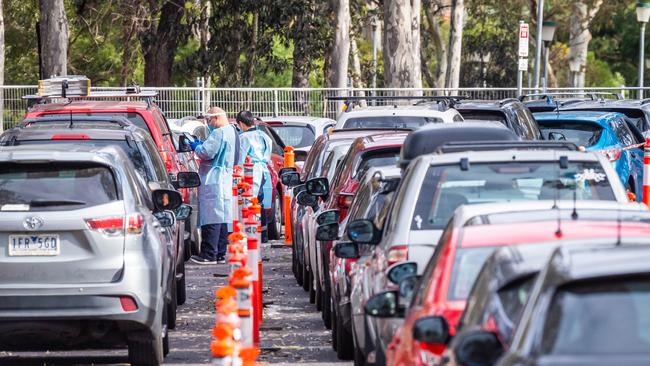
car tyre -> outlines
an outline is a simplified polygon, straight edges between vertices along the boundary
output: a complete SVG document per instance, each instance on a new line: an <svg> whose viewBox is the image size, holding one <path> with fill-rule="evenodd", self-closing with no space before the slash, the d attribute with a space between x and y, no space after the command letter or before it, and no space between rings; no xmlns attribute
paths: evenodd
<svg viewBox="0 0 650 366"><path fill-rule="evenodd" d="M323 301L322 319L324 324L327 329L331 329L332 327L331 323L332 311L332 302L331 289L326 284L322 303Z"/></svg>
<svg viewBox="0 0 650 366"><path fill-rule="evenodd" d="M276 188L273 197L271 210L269 217L267 226L268 234L270 240L279 240L281 237L281 229L282 225L281 221L282 213L282 209L280 197L279 192L279 188Z"/></svg>
<svg viewBox="0 0 650 366"><path fill-rule="evenodd" d="M128 342L128 357L129 361L132 365L145 366L158 366L162 364L164 356L164 342L162 334L153 335L149 332L139 332L132 335Z"/></svg>
<svg viewBox="0 0 650 366"><path fill-rule="evenodd" d="M365 357L363 353L356 344L356 342L355 341L354 354L354 366L366 366L366 362Z"/></svg>
<svg viewBox="0 0 650 366"><path fill-rule="evenodd" d="M307 269L305 264L303 264L302 269L302 273L303 277L302 286L304 291L309 291L309 289L310 271Z"/></svg>
<svg viewBox="0 0 650 366"><path fill-rule="evenodd" d="M309 293L309 302L313 305L316 301L316 293L314 283L314 278L313 273L311 270L309 273L308 289Z"/></svg>
<svg viewBox="0 0 650 366"><path fill-rule="evenodd" d="M316 308L318 311L322 311L323 307L323 305L324 293L320 284L320 281L316 281L316 302Z"/></svg>
<svg viewBox="0 0 650 366"><path fill-rule="evenodd" d="M182 277L177 281L176 288L176 303L177 305L181 305L185 304L186 300L186 275L185 262L182 262L181 265L180 271L182 275Z"/></svg>
<svg viewBox="0 0 650 366"><path fill-rule="evenodd" d="M163 313L164 318L163 327L163 357L166 357L169 353L170 350L169 345L169 335L167 317L167 313L166 309Z"/></svg>
<svg viewBox="0 0 650 366"><path fill-rule="evenodd" d="M334 306L334 304L332 304L332 309L333 309L332 313L331 322L331 327L332 347L335 352L337 349L337 336L338 338L337 330L338 332L337 323L338 319L337 318L336 310Z"/></svg>
<svg viewBox="0 0 650 366"><path fill-rule="evenodd" d="M337 329L337 357L342 360L349 360L353 359L354 349L353 342L349 342L352 338L350 330L345 328L342 322L342 318L337 316L337 321L336 325Z"/></svg>
<svg viewBox="0 0 650 366"><path fill-rule="evenodd" d="M166 310L167 328L170 329L174 329L176 325L177 315L177 282L175 278L172 281L171 298L170 302L165 306Z"/></svg>
<svg viewBox="0 0 650 366"><path fill-rule="evenodd" d="M189 260L192 254L192 241L191 224L189 218L187 219L189 220L185 220L184 229L185 227L184 235L185 233L189 234L187 239L184 240L184 260L187 261Z"/></svg>

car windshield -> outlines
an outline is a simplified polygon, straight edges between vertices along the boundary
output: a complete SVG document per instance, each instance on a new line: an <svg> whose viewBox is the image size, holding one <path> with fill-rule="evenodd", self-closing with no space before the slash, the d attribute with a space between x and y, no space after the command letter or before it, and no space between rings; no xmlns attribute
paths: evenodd
<svg viewBox="0 0 650 366"><path fill-rule="evenodd" d="M411 224L411 230L439 230L444 228L455 209L461 205L480 203L530 200L573 200L575 195L575 200L616 200L615 196L603 168L596 162L569 162L567 169L560 169L557 161L545 162L472 163L467 170L463 170L459 165L433 166L429 168L419 193Z"/></svg>
<svg viewBox="0 0 650 366"><path fill-rule="evenodd" d="M90 116L107 117L123 117L125 118L138 127L143 129L148 132L152 133L143 117L137 112L89 112L87 113L75 113L75 116L82 115Z"/></svg>
<svg viewBox="0 0 650 366"><path fill-rule="evenodd" d="M476 248L459 248L456 253L452 269L452 274L448 292L448 300L465 300L469 295L470 291L479 272L488 257L497 247L478 247Z"/></svg>
<svg viewBox="0 0 650 366"><path fill-rule="evenodd" d="M95 164L75 163L39 163L29 164L4 162L0 164L0 211L59 210L69 210L108 203L117 199L118 195L115 180L112 173L107 167Z"/></svg>
<svg viewBox="0 0 650 366"><path fill-rule="evenodd" d="M650 278L643 276L601 279L574 283L559 288L553 298L545 322L541 342L541 350L542 354L559 355L650 354Z"/></svg>
<svg viewBox="0 0 650 366"><path fill-rule="evenodd" d="M309 147L314 143L315 139L315 134L313 130L308 126L277 125L273 125L272 127L286 145L296 148Z"/></svg>
<svg viewBox="0 0 650 366"><path fill-rule="evenodd" d="M507 126L507 122L506 117L504 113L499 111L464 111L460 110L460 112L466 122L472 122L493 121L501 123Z"/></svg>
<svg viewBox="0 0 650 366"><path fill-rule="evenodd" d="M375 167L381 167L396 166L398 160L400 156L398 148L395 152L386 152L370 153L364 154L356 170L355 176L359 181L363 176L370 168Z"/></svg>
<svg viewBox="0 0 650 366"><path fill-rule="evenodd" d="M535 279L535 275L529 275L518 279L508 284L497 291L495 300L493 305L486 307L487 315L486 320L492 317L497 328L503 340L509 343L513 334L514 328L520 317L533 285Z"/></svg>
<svg viewBox="0 0 650 366"><path fill-rule="evenodd" d="M585 123L565 121L555 121L551 122L541 121L537 121L544 140L559 140L572 142L579 146L589 147L595 145L599 141L603 131L602 127L593 123Z"/></svg>
<svg viewBox="0 0 650 366"><path fill-rule="evenodd" d="M139 149L131 145L125 140L98 140L74 140L75 144L91 145L96 147L115 146L119 148L127 154L139 174L148 181L157 181L156 176L151 167L147 165L147 164ZM70 143L70 140L20 140L15 142L15 145L47 144Z"/></svg>
<svg viewBox="0 0 650 366"><path fill-rule="evenodd" d="M349 129L350 128L404 128L415 129L429 123L443 123L442 119L434 117L406 116L368 116L366 117L357 117L346 120L343 128Z"/></svg>

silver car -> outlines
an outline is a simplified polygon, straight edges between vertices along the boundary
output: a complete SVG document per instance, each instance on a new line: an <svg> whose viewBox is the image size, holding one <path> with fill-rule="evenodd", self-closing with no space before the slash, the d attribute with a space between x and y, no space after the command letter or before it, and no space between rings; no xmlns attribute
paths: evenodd
<svg viewBox="0 0 650 366"><path fill-rule="evenodd" d="M159 365L169 350L166 321L166 308L172 299L173 263L173 242L164 227L174 225L176 217L169 211L181 206L182 198L178 191L159 189L151 193L124 153L115 147L96 148L70 145L58 145L40 151L36 145L2 149L0 156L0 349L35 350L64 348L107 347L127 344L130 363L140 365Z"/></svg>

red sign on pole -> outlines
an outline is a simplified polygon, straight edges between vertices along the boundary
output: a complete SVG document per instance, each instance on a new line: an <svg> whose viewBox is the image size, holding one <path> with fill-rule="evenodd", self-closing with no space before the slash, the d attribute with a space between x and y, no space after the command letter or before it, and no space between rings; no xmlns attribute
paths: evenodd
<svg viewBox="0 0 650 366"><path fill-rule="evenodd" d="M518 56L524 58L528 58L529 48L529 24L521 22L519 26L519 34L518 41L519 39L518 52Z"/></svg>

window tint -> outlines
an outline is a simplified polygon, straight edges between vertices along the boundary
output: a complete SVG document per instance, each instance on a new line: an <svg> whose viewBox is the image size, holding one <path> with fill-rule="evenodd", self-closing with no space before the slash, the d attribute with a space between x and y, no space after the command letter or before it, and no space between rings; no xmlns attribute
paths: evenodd
<svg viewBox="0 0 650 366"><path fill-rule="evenodd" d="M611 124L618 138L622 145L626 146L635 145L635 140L631 132L624 121L621 119L617 119Z"/></svg>
<svg viewBox="0 0 650 366"><path fill-rule="evenodd" d="M451 279L447 296L449 301L458 300L464 300L466 299L479 272L487 258L497 247L480 247L478 248L459 248L456 252L452 269Z"/></svg>
<svg viewBox="0 0 650 366"><path fill-rule="evenodd" d="M150 140L144 140L138 143L138 145L143 152L143 157L147 164L149 166L153 169L155 176L155 181L162 182L166 182L169 180L169 176L163 161L160 155L153 144Z"/></svg>
<svg viewBox="0 0 650 366"><path fill-rule="evenodd" d="M557 161L546 162L511 162L505 163L471 164L469 169L464 171L457 165L430 167L421 187L417 187L419 193L411 224L411 230L434 230L443 228L457 207L466 204L531 200L573 199L574 195L579 200L615 200L614 194L602 167L596 162L570 162L567 169L559 169Z"/></svg>
<svg viewBox="0 0 650 366"><path fill-rule="evenodd" d="M343 128L349 129L352 128L407 128L414 129L422 126L428 123L443 123L442 119L434 117L402 116L369 116L367 117L361 117L351 118L345 121Z"/></svg>
<svg viewBox="0 0 650 366"><path fill-rule="evenodd" d="M509 127L507 121L506 115L502 112L497 110L491 111L470 110L466 111L461 110L460 112L466 122L487 121L492 121L501 123L504 125Z"/></svg>
<svg viewBox="0 0 650 366"><path fill-rule="evenodd" d="M44 164L22 164L6 163L0 163L0 211L11 211L16 209L10 205L27 205L19 211L27 209L36 211L47 210L71 210L108 203L118 199L118 193L115 179L110 169L102 165L79 163L63 163L55 162Z"/></svg>
<svg viewBox="0 0 650 366"><path fill-rule="evenodd" d="M272 132L268 126L262 124L258 124L257 127L258 128L263 132L268 135L272 142L272 153L278 155L282 156L284 154L283 149L283 147L278 144L277 141L280 137L278 136Z"/></svg>
<svg viewBox="0 0 650 366"><path fill-rule="evenodd" d="M529 296L533 284L535 279L535 275L530 275L519 279L509 284L498 290L494 299L488 307L488 317L483 320L487 322L491 317L494 321L500 336L505 342L510 343L514 330Z"/></svg>
<svg viewBox="0 0 650 366"><path fill-rule="evenodd" d="M565 140L574 143L579 146L589 147L595 145L600 139L603 132L602 127L594 123L586 123L566 121L538 121L539 127L542 133L543 139L548 140ZM550 137L552 133L554 136Z"/></svg>
<svg viewBox="0 0 650 366"><path fill-rule="evenodd" d="M315 134L311 127L307 126L278 125L271 128L277 133L284 143L288 146L292 146L295 148L309 147L314 143L315 139Z"/></svg>
<svg viewBox="0 0 650 366"><path fill-rule="evenodd" d="M570 284L560 288L553 297L545 322L541 343L542 354L567 355L587 354L591 355L608 354L650 354L650 278L645 276L641 278L610 278Z"/></svg>
<svg viewBox="0 0 650 366"><path fill-rule="evenodd" d="M429 292L434 291L433 281L435 280L433 277L433 273L442 252L448 248L451 243L454 225L453 220L450 220L440 238L432 256L425 268L423 272L422 279L416 294L413 298L413 304L422 305Z"/></svg>
<svg viewBox="0 0 650 366"><path fill-rule="evenodd" d="M90 112L88 113L75 113L75 115L100 116L113 116L124 117L132 123L138 127L143 129L151 134L151 130L147 124L144 118L139 113L135 112Z"/></svg>
<svg viewBox="0 0 650 366"><path fill-rule="evenodd" d="M375 167L383 167L396 166L397 162L400 158L400 154L399 147L393 151L388 151L370 152L363 155L360 160L356 168L354 173L355 179L360 180L370 168Z"/></svg>

